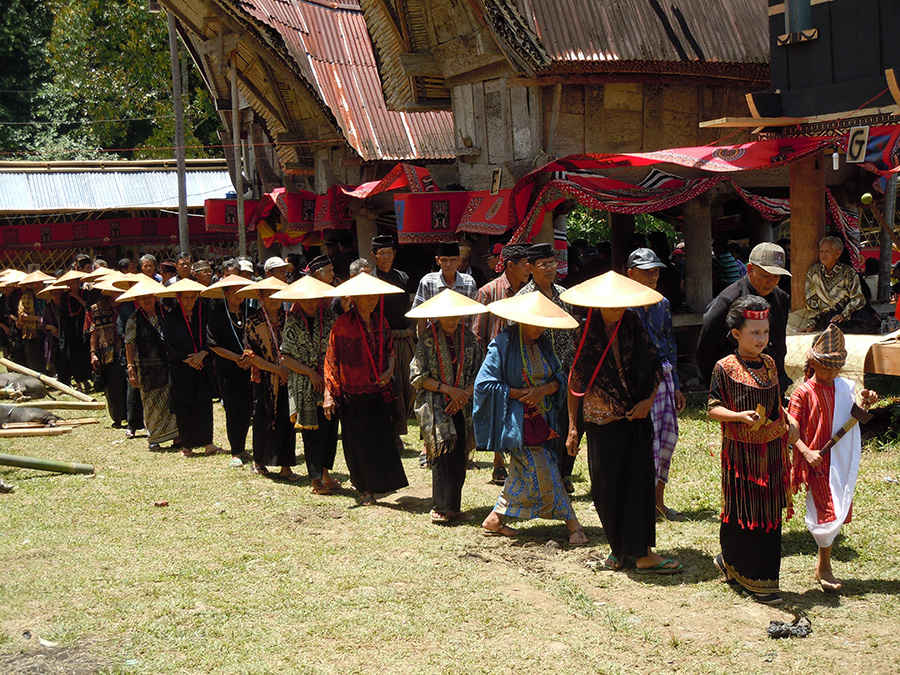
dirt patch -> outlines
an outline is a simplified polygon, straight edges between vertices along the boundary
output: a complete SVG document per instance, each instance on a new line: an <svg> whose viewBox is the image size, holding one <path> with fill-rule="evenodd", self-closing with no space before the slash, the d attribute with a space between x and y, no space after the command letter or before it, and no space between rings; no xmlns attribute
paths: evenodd
<svg viewBox="0 0 900 675"><path fill-rule="evenodd" d="M73 647L56 646L52 647L41 647L37 650L11 655L0 655L0 671L6 675L93 675L100 672L108 665L93 653L89 645L80 645Z"/></svg>

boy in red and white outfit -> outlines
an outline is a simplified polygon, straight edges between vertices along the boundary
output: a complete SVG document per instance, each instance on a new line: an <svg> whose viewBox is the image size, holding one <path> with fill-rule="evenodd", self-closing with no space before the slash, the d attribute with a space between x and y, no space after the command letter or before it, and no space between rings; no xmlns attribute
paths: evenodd
<svg viewBox="0 0 900 675"><path fill-rule="evenodd" d="M814 342L808 355L805 381L792 394L788 409L799 425L800 439L794 446L792 485L795 492L806 486L806 523L819 548L815 577L826 592L838 591L842 586L833 575L831 564L832 545L843 524L851 520L853 495L859 467L861 447L859 426L855 425L823 456L819 451L849 419L854 400L854 383L839 376L847 357L843 334L837 326L831 324ZM863 389L860 396L862 405L867 407L877 400L876 392Z"/></svg>

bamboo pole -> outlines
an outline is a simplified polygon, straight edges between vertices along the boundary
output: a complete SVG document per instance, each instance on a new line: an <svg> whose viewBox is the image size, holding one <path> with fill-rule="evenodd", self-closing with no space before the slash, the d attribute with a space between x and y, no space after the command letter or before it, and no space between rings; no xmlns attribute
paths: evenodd
<svg viewBox="0 0 900 675"><path fill-rule="evenodd" d="M47 425L40 422L11 422L0 425L0 429L18 429L41 428L52 428L52 425ZM94 424L99 422L99 418L78 418L63 420L63 424L56 426L78 426L90 424Z"/></svg>
<svg viewBox="0 0 900 675"><path fill-rule="evenodd" d="M30 407L34 407L45 410L100 410L106 408L106 403L101 401L54 401L41 401L38 406L35 402L31 402L12 404L6 404L12 407L21 408Z"/></svg>
<svg viewBox="0 0 900 675"><path fill-rule="evenodd" d="M58 426L54 427L29 428L19 429L0 429L0 438L24 437L47 436L55 436L64 434L72 431L73 427L63 426Z"/></svg>
<svg viewBox="0 0 900 675"><path fill-rule="evenodd" d="M4 454L0 454L0 465L9 466L74 474L89 474L94 473L94 465L74 463L15 455Z"/></svg>
<svg viewBox="0 0 900 675"><path fill-rule="evenodd" d="M4 366L9 370L33 377L50 386L81 401L90 402L96 401L95 399L79 391L60 382L56 379L23 366L5 358L0 358L0 365Z"/></svg>

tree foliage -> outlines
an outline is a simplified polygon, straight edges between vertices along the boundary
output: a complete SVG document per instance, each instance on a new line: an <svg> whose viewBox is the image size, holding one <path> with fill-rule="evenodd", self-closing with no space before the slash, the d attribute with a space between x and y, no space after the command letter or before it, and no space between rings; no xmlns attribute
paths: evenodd
<svg viewBox="0 0 900 675"><path fill-rule="evenodd" d="M602 241L610 239L610 228L608 220L608 212L600 210L591 209L578 205L567 216L567 238L571 242L580 238L585 240L593 246ZM677 235L673 225L650 214L635 214L635 232L646 235L652 232L661 231L665 233L671 245L675 242Z"/></svg>
<svg viewBox="0 0 900 675"><path fill-rule="evenodd" d="M172 157L174 153L174 113L166 15L147 12L144 0L31 0L52 16L52 27L41 45L46 62L42 83L34 97L30 111L33 130L26 148L34 158L63 159ZM200 77L186 53L182 50L186 145L188 157L201 157L216 153L200 146L217 145L218 119Z"/></svg>

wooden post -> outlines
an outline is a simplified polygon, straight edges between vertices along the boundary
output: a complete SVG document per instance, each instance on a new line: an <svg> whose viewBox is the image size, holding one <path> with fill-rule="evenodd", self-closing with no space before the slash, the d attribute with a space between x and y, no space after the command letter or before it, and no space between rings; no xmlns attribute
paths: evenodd
<svg viewBox="0 0 900 675"><path fill-rule="evenodd" d="M884 202L884 210L883 227L880 234L880 254L877 294L876 301L889 302L891 293L891 273L892 267L893 237L896 208L897 189L898 181L897 174L891 174L887 181Z"/></svg>
<svg viewBox="0 0 900 675"><path fill-rule="evenodd" d="M532 243L549 243L553 246L554 240L554 227L553 229L554 216L552 211L547 211L544 215L543 223L539 231L533 239Z"/></svg>
<svg viewBox="0 0 900 675"><path fill-rule="evenodd" d="M177 168L179 215L179 241L180 251L190 252L186 189L186 172L184 119L181 74L179 64L179 48L174 13L167 12L168 31L173 91L175 122L175 148Z"/></svg>
<svg viewBox="0 0 900 675"><path fill-rule="evenodd" d="M232 148L234 159L234 185L236 193L237 203L238 234L239 256L246 256L247 252L244 197L243 168L240 136L241 124L241 117L237 81L237 51L232 52L230 75L231 92Z"/></svg>
<svg viewBox="0 0 900 675"><path fill-rule="evenodd" d="M704 194L688 201L683 206L683 213L686 269L685 274L685 300L694 312L703 312L712 299L712 227L711 198Z"/></svg>
<svg viewBox="0 0 900 675"><path fill-rule="evenodd" d="M359 255L371 263L373 271L375 268L375 261L371 249L371 241L377 234L377 223L374 211L369 207L363 206L357 210L355 220Z"/></svg>
<svg viewBox="0 0 900 675"><path fill-rule="evenodd" d="M608 220L610 228L611 259L613 271L624 274L625 266L630 246L631 239L634 234L634 215L608 212Z"/></svg>
<svg viewBox="0 0 900 675"><path fill-rule="evenodd" d="M820 152L815 155L791 164L790 169L790 199L791 219L790 223L792 283L791 288L791 311L805 308L805 282L806 274L810 267L818 261L818 251L819 241L825 236L825 191L823 154Z"/></svg>

